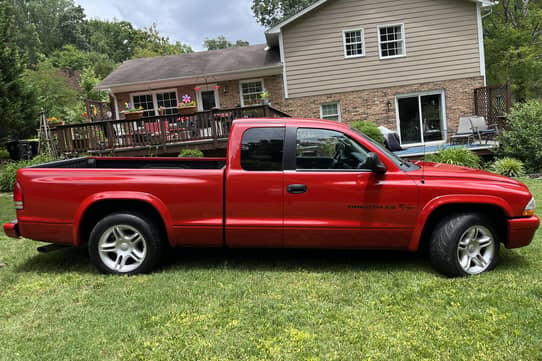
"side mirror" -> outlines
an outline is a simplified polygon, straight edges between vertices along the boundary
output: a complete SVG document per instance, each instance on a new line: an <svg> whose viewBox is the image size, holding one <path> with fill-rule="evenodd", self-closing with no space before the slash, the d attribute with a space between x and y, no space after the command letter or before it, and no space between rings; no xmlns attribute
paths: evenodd
<svg viewBox="0 0 542 361"><path fill-rule="evenodd" d="M369 169L376 173L386 173L387 169L386 165L382 162L376 154L372 152L369 152L365 164L366 169Z"/></svg>

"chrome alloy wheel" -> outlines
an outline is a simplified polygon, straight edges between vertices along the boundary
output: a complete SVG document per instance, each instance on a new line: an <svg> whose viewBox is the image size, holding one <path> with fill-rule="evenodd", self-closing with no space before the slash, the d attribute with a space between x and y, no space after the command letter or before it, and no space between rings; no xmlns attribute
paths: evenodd
<svg viewBox="0 0 542 361"><path fill-rule="evenodd" d="M109 228L103 233L98 242L99 257L106 267L113 271L120 273L128 273L133 271L139 267L145 259L147 254L147 242L141 233L134 227L127 225L116 225Z"/></svg>
<svg viewBox="0 0 542 361"><path fill-rule="evenodd" d="M468 274L478 274L486 270L493 261L496 254L496 246L494 237L490 230L484 226L476 225L467 229L462 235L458 243L457 252L458 261L461 268Z"/></svg>

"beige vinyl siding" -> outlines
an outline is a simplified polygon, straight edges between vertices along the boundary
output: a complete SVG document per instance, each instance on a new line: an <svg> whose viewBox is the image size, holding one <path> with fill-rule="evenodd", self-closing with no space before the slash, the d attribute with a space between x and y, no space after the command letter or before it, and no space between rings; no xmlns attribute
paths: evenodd
<svg viewBox="0 0 542 361"><path fill-rule="evenodd" d="M480 61L478 37L476 4L462 0L330 0L327 3L283 28L284 50L289 97L298 97L403 85L426 82L466 78L480 76ZM389 59L380 59L378 44L378 25L404 24L405 32L406 56ZM365 57L345 58L342 30L364 28Z"/></svg>

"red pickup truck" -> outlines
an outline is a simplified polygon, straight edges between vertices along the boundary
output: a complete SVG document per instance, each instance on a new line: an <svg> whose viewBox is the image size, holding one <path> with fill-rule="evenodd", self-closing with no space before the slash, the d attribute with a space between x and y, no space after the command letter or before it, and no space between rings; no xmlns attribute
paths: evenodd
<svg viewBox="0 0 542 361"><path fill-rule="evenodd" d="M104 273L135 274L149 271L158 264L166 247L265 247L418 250L427 246L431 262L438 271L450 276L477 274L496 266L500 243L510 249L530 244L539 225L539 219L534 215L535 202L527 187L518 181L479 170L442 164L403 161L362 134L341 123L319 120L285 119L245 119L235 121L231 130L227 158L180 159L176 158L111 158L89 157L55 162L19 170L13 195L18 220L4 225L5 232L10 236L62 244L88 247L91 261Z"/></svg>

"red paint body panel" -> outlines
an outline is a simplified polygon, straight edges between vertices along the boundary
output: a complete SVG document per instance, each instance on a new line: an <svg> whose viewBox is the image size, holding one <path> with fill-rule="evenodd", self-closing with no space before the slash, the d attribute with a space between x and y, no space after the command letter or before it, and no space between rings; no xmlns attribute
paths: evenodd
<svg viewBox="0 0 542 361"><path fill-rule="evenodd" d="M18 223L6 223L3 230L11 237L22 236L36 240L75 245L82 243L81 224L89 208L99 202L133 200L152 206L162 219L171 246L222 247L300 247L398 249L417 250L423 230L431 214L442 207L460 204L490 205L499 208L507 220L507 248L528 245L540 223L537 217L522 218L523 211L532 196L525 185L515 180L472 169L432 163L419 163L424 169L404 171L381 150L344 124L319 120L287 119L244 119L235 121L231 131L227 159L205 159L149 158L144 162L196 162L215 161L227 164L223 169L136 168L32 168L19 170L17 178L24 200L24 209L17 211ZM245 130L259 127L302 128L330 129L344 133L378 156L388 169L382 174L360 170L336 171L298 171L294 170L255 172L242 169L240 160L242 137ZM307 185L307 192L300 194L289 194L286 187L291 184ZM138 158L112 158L118 161L133 162L142 160ZM99 162L110 158L94 158Z"/></svg>
<svg viewBox="0 0 542 361"><path fill-rule="evenodd" d="M506 243L506 248L516 248L523 247L529 245L534 237L535 233L538 228L540 224L540 219L536 216L531 216L533 217L513 219L508 220L508 239Z"/></svg>
<svg viewBox="0 0 542 361"><path fill-rule="evenodd" d="M20 236L18 229L18 225L17 221L13 221L15 222L9 222L4 224L3 227L5 233L8 237L15 238L19 238Z"/></svg>

